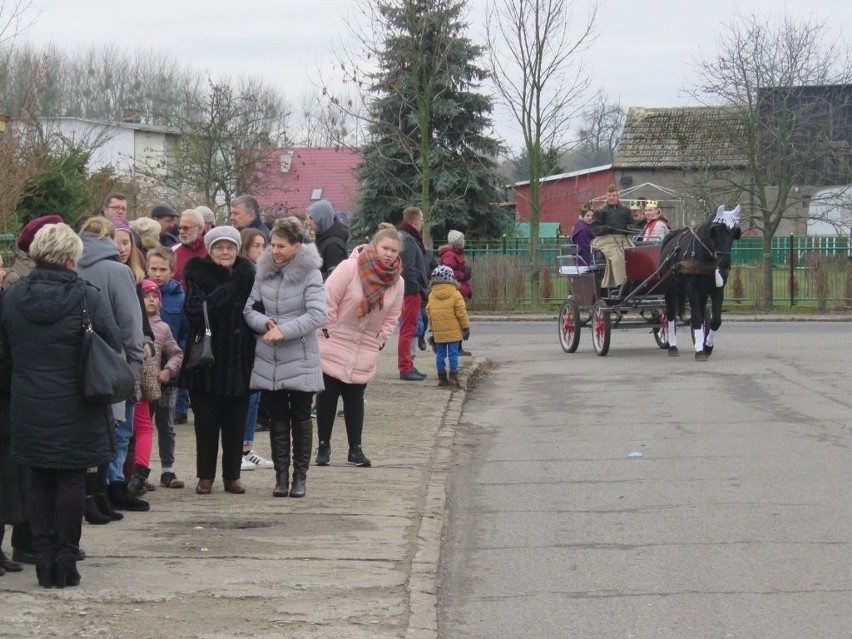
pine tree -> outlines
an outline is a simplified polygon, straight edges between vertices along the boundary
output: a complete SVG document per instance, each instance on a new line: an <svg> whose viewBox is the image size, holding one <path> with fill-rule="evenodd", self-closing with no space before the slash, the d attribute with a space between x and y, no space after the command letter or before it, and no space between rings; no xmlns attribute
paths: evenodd
<svg viewBox="0 0 852 639"><path fill-rule="evenodd" d="M379 0L375 5L380 46L377 50L377 70L371 74L369 140L364 149L364 163L359 171L361 189L355 224L356 233L370 234L381 221L399 222L404 207L418 205L424 212L424 242L431 245L430 236L444 237L451 227L476 236L495 236L505 228L507 214L494 205L500 200L493 159L501 148L498 141L487 134L491 121L492 100L476 90L488 73L474 63L484 51L463 35L466 28L461 16L465 3L455 0Z"/></svg>

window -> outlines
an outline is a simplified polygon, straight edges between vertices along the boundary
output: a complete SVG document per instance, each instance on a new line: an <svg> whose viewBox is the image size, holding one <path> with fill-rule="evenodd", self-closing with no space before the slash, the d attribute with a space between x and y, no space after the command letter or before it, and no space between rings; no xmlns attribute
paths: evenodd
<svg viewBox="0 0 852 639"><path fill-rule="evenodd" d="M323 189L321 188L314 188L312 191L310 199L312 201L317 201L322 199Z"/></svg>

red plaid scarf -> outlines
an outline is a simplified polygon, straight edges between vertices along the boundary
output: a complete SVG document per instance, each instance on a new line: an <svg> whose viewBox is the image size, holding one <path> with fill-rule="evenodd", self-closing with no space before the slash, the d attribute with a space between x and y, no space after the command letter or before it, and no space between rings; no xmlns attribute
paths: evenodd
<svg viewBox="0 0 852 639"><path fill-rule="evenodd" d="M357 260L359 276L363 290L364 297L359 306L359 318L365 316L375 309L382 309L385 290L397 282L401 273L401 262L398 257L391 266L386 266L379 258L375 247L368 245L358 256Z"/></svg>

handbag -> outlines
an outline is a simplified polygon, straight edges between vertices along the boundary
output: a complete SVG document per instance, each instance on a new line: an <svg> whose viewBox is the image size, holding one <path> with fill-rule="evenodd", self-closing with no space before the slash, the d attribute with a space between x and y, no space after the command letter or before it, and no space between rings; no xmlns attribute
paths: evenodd
<svg viewBox="0 0 852 639"><path fill-rule="evenodd" d="M158 378L159 370L158 361L159 355L153 342L151 342L150 338L146 338L145 349L147 351L140 370L140 383L142 396L144 400L151 402L159 400L161 396L161 386Z"/></svg>
<svg viewBox="0 0 852 639"><path fill-rule="evenodd" d="M215 359L212 349L212 334L210 328L206 300L202 304L202 308L204 320L204 329L203 333L198 333L189 348L186 366L186 369L191 370L200 367L215 365Z"/></svg>
<svg viewBox="0 0 852 639"><path fill-rule="evenodd" d="M136 382L133 371L123 355L116 351L94 331L89 317L85 294L82 302L83 324L83 335L78 380L79 389L85 400L95 404L112 404L128 400L133 396Z"/></svg>

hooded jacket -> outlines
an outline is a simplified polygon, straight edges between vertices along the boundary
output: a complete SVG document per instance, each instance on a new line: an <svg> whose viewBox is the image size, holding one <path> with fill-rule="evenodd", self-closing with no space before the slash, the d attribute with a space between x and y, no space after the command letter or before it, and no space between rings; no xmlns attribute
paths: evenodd
<svg viewBox="0 0 852 639"><path fill-rule="evenodd" d="M85 232L80 235L84 246L84 252L78 263L77 272L84 279L99 289L108 309L112 310L115 320L122 332L123 349L128 361L137 372L144 358L143 343L143 318L136 283L129 268L118 261L118 250L114 242L108 237L100 238L91 232Z"/></svg>
<svg viewBox="0 0 852 639"><path fill-rule="evenodd" d="M322 262L315 244L302 244L301 248L288 263L279 268L273 262L271 249L267 249L258 261L255 282L244 311L246 322L257 334L267 333L266 322L272 318L284 336L284 340L276 343L267 343L258 338L256 342L254 366L250 384L252 389L275 391L285 389L306 392L317 392L324 389L316 331L326 322L326 300L319 268Z"/></svg>
<svg viewBox="0 0 852 639"><path fill-rule="evenodd" d="M438 252L439 258L439 264L449 266L453 271L455 279L459 282L459 290L465 300L472 298L472 288L470 282L470 270L466 263L462 249L456 248L450 245L446 245L439 248Z"/></svg>
<svg viewBox="0 0 852 639"><path fill-rule="evenodd" d="M11 406L12 455L16 461L27 466L60 469L75 469L95 466L110 461L113 456L111 437L112 419L107 407L87 402L79 391L78 380L83 330L82 308L84 299L94 331L116 350L122 348L121 332L98 290L81 279L71 270L52 267L37 267L28 278L18 282L4 294L0 316L0 340L12 359Z"/></svg>
<svg viewBox="0 0 852 639"><path fill-rule="evenodd" d="M192 258L186 264L184 270L184 280L187 290L184 309L189 325L187 353L180 376L179 385L187 388L227 396L241 396L249 393L249 384L254 357L255 334L244 321L243 311L254 284L255 268L249 260L238 256L231 270L216 264L209 256L204 258ZM187 370L186 363L195 337L204 333L204 320L202 306L206 300L212 336L211 342L216 364Z"/></svg>
<svg viewBox="0 0 852 639"><path fill-rule="evenodd" d="M364 317L359 317L359 306L364 297L358 269L357 255L367 247L361 245L353 250L351 256L336 268L325 282L327 309L327 321L318 336L323 373L346 383L365 384L374 379L379 352L394 331L401 311L405 285L402 277L385 290L382 308L373 310Z"/></svg>
<svg viewBox="0 0 852 639"><path fill-rule="evenodd" d="M465 306L465 302L456 284L447 282L433 282L429 300L425 309L434 338L435 343L448 343L461 341L463 337L463 329L470 328L470 322Z"/></svg>
<svg viewBox="0 0 852 639"><path fill-rule="evenodd" d="M347 228L336 219L327 230L316 234L315 241L319 254L322 259L321 271L324 281L328 277L333 270L343 261L348 257L347 243L349 236L349 232Z"/></svg>

